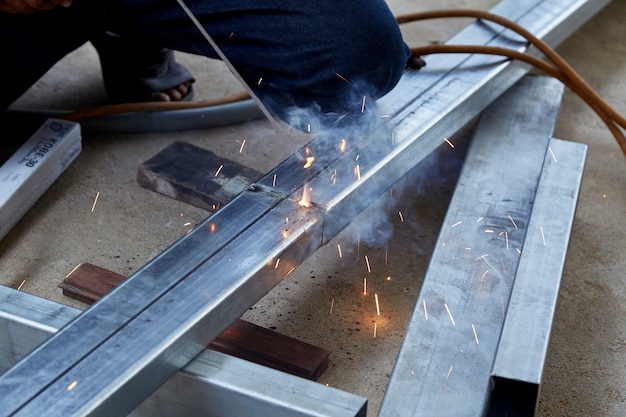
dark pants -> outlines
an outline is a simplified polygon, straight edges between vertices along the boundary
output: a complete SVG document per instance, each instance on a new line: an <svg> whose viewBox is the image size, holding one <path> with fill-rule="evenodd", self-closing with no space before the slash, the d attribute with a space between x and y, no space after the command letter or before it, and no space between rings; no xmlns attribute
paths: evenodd
<svg viewBox="0 0 626 417"><path fill-rule="evenodd" d="M323 111L356 112L360 107L364 95L374 99L386 94L398 81L406 64L409 53L393 17L384 0L188 0L187 4L205 28L248 83L268 106L276 113L289 106L308 107L317 104ZM27 15L12 15L0 13L0 50L3 62L0 66L0 110L5 109L65 55L106 30L114 32L139 43L213 57L215 53L175 0L74 0L72 7Z"/></svg>

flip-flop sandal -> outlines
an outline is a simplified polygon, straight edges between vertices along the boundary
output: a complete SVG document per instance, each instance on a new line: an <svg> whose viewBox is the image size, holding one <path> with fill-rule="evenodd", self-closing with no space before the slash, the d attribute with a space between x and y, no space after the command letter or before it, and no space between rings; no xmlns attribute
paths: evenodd
<svg viewBox="0 0 626 417"><path fill-rule="evenodd" d="M111 101L115 103L153 101L152 93L163 92L183 84L188 84L188 93L179 101L190 101L193 97L193 91L192 84L195 80L191 73L183 66L177 63L173 51L168 49L158 48L135 41L131 41L111 33L107 32L101 36L91 41L96 48L100 58L105 88Z"/></svg>

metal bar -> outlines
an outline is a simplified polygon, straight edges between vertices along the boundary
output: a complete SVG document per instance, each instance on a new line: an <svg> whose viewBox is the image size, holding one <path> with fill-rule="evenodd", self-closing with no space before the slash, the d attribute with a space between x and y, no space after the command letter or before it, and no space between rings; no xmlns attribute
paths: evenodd
<svg viewBox="0 0 626 417"><path fill-rule="evenodd" d="M565 257L572 229L587 149L586 145L552 139L550 143L550 151L546 156L520 260L492 373L496 378L492 407L498 407L498 415L504 415L511 406L526 410L528 415L534 415L540 383L548 347L549 338L556 307L561 278L565 264ZM525 398L525 404L519 404L522 392L530 392L530 398Z"/></svg>
<svg viewBox="0 0 626 417"><path fill-rule="evenodd" d="M380 416L429 416L433 415L483 416L487 407L491 384L491 372L503 324L504 309L508 302L522 246L549 140L556 122L563 86L553 79L527 76L484 111L480 119L438 239L438 244L434 252L380 410Z"/></svg>
<svg viewBox="0 0 626 417"><path fill-rule="evenodd" d="M131 414L130 417L172 416L179 417L212 417L235 416L281 417L365 417L367 400L361 397L226 355L211 351L205 350L188 365L170 379Z"/></svg>
<svg viewBox="0 0 626 417"><path fill-rule="evenodd" d="M152 261L6 373L0 379L0 396L3 400L3 415L54 414L122 415L131 409L194 356L203 346L317 248L344 227L352 217L349 213L357 213L443 141L441 137L454 133L526 72L527 68L519 63L502 63L491 57L442 57L429 59L430 74L410 75L381 104L388 112L395 131L395 143L381 151L377 143L390 142L388 133L381 139L378 131L359 141L360 155L364 161L361 180L341 181L335 187L323 188L332 172L354 166L349 156L327 151L333 137L318 138L310 145L317 153L319 163L307 172L294 156L270 173L255 189L261 191L245 193ZM496 8L502 15L514 17L531 31L548 35L557 32L571 33L577 27L565 25L569 17L589 12L588 2L546 0L542 1L505 1ZM464 34L475 31L490 44L523 47L508 35L481 24L473 24ZM303 210L296 203L303 185L317 180L314 209ZM285 225L285 215L297 220L284 240L277 239ZM279 186L271 187L274 174L279 180ZM593 3L597 9L608 2L597 1ZM276 268L278 255L281 259L280 268ZM431 84L421 84L422 77Z"/></svg>
<svg viewBox="0 0 626 417"><path fill-rule="evenodd" d="M129 415L133 417L154 416L173 416L180 417L201 415L206 417L235 415L276 416L344 417L365 416L367 399L210 350L205 350L184 368L178 372ZM0 286L0 342L0 373L8 368L67 323L80 314L79 310L8 288Z"/></svg>

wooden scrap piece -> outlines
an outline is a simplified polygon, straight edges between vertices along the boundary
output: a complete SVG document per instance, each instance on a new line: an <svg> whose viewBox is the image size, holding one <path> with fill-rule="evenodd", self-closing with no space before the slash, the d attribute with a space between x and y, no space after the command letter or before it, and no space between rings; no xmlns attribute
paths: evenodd
<svg viewBox="0 0 626 417"><path fill-rule="evenodd" d="M329 356L330 352L324 349L284 335L240 319L238 319L207 346L207 348L311 380L317 380L329 365ZM92 304L122 282L127 277L89 263L83 263L70 272L59 285L65 295L88 304Z"/></svg>
<svg viewBox="0 0 626 417"><path fill-rule="evenodd" d="M183 142L174 142L156 155L139 166L137 173L137 181L141 186L173 198L211 211L215 211L228 202L262 176L261 173L228 159L220 157L212 152L194 145Z"/></svg>

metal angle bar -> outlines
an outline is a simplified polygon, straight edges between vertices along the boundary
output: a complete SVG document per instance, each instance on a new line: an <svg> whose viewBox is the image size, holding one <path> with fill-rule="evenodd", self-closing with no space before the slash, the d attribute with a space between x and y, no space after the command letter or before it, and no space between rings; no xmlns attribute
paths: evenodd
<svg viewBox="0 0 626 417"><path fill-rule="evenodd" d="M432 416L437 415L484 416L491 387L491 372L504 320L503 313L509 298L522 246L549 140L555 125L563 89L559 82L541 77L525 77L483 112L478 124L425 277L418 300L395 365L379 414L383 416Z"/></svg>
<svg viewBox="0 0 626 417"><path fill-rule="evenodd" d="M289 416L334 417L365 416L367 400L361 397L210 350L204 350L184 368L178 372L129 415L133 417L154 416L206 416L245 415L285 417ZM80 310L8 288L0 286L0 342L0 373L27 354L40 343L50 337L65 324L80 314Z"/></svg>
<svg viewBox="0 0 626 417"><path fill-rule="evenodd" d="M497 378L494 392L503 406L514 403L523 384L540 385L558 294L576 209L587 149L586 145L552 139L545 161L516 276L492 373ZM499 392L499 386L503 378L514 382L509 387L517 392ZM526 409L534 412L537 396L527 399ZM538 395L538 387L531 391Z"/></svg>
<svg viewBox="0 0 626 417"><path fill-rule="evenodd" d="M305 172L292 158L270 173L257 187L262 192L247 192L198 227L197 231L182 239L156 258L0 378L0 394L9 415L38 397L54 396L48 388L66 389L61 381L70 375L79 367L94 380L89 393L83 391L79 401L117 416L159 385L199 348L219 333L220 323L234 320L238 311L250 305L289 271L283 270L269 274L267 279L255 279L262 268L260 264L253 266L251 261L266 262L269 258L255 252L266 250L259 238L267 229L256 229L258 234L254 239L248 232L263 220L268 230L281 230L284 221L272 214L273 210L293 213L295 194L300 193L303 184L329 177L335 160L339 168L352 165L344 155L333 157L320 145L320 165ZM382 101L383 106L394 100L390 124L396 126L392 158L385 159L379 148L367 146L380 141L380 137L369 138L358 145L370 159L370 168L359 181L343 182L332 190L315 197L316 221L295 233L303 249L291 258L293 268L298 265L308 253L338 232L352 218L342 209L350 205L357 212L377 196L377 192L389 186L439 144L444 134L454 133L527 70L517 63L494 63L491 57L470 57L461 63L465 66L455 74L447 74L449 69L461 67L449 57L435 57L429 61L431 68L444 68L449 62L451 67L435 77L430 85L421 85L424 94L403 96L393 93ZM520 22L534 32L574 31L576 27L560 28L562 17L576 15L581 2L546 0L533 2L503 2L502 14L524 15ZM163 334L157 346L139 346L148 350L133 366L119 367L107 366L108 349L143 332ZM194 285L197 293L213 275L230 282L234 288L248 280L252 291L240 299L241 291L212 294L213 298L193 310L184 298L172 299L170 294L175 287L185 294L184 287ZM221 259L235 247L256 253L249 260L233 255L240 265L230 270L214 259L218 254ZM180 322L167 321L174 327L164 332L158 315L170 310L167 303L178 305L181 312L188 311L187 319L177 316ZM141 386L113 407L109 399L128 384ZM289 248L270 239L267 253L276 254ZM538 5L552 3L553 21L547 21ZM510 36L491 35L488 42L511 45ZM483 25L475 24L470 26L479 33L493 32ZM398 88L410 87L418 78L410 76ZM219 276L203 266L210 263L221 268ZM272 177L278 174L281 187L271 187ZM231 295L237 299L235 307L230 308ZM251 270L238 276L245 264ZM218 224L216 233L211 236L212 224ZM109 382L99 376L108 371ZM407 118L416 119L413 123L401 123ZM388 171L382 170L386 163L394 169ZM323 237L318 236L323 218ZM103 354L103 363L93 359ZM603 2L594 2L600 9ZM246 241L247 247L237 245Z"/></svg>

